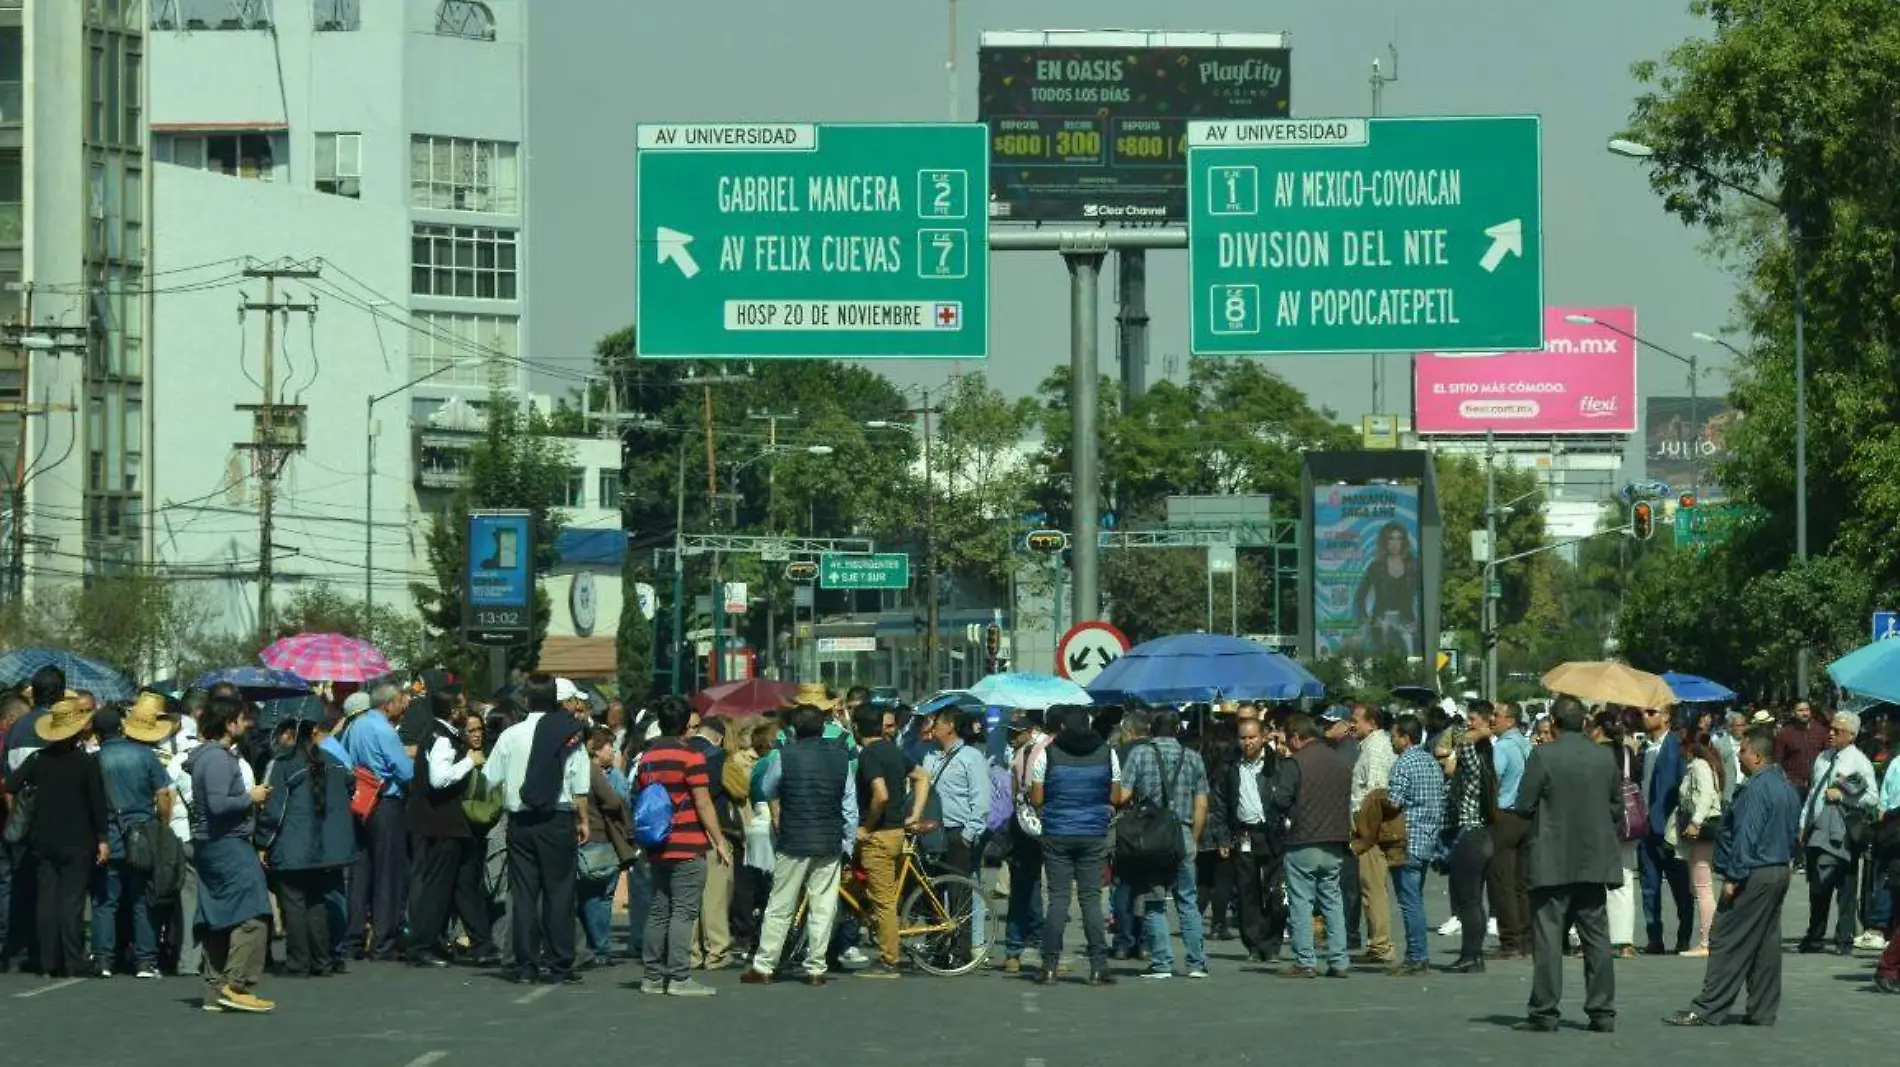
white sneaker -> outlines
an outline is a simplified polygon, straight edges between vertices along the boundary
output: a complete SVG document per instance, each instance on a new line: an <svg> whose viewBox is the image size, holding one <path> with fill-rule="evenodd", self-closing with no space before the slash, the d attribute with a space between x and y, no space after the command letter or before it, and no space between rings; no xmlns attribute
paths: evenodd
<svg viewBox="0 0 1900 1067"><path fill-rule="evenodd" d="M1206 979L1210 977L1208 971L1203 967L1191 969L1186 976L1191 979Z"/></svg>
<svg viewBox="0 0 1900 1067"><path fill-rule="evenodd" d="M1887 946L1887 940L1879 932L1872 930L1865 930L1854 939L1854 948L1870 951L1884 951Z"/></svg>
<svg viewBox="0 0 1900 1067"><path fill-rule="evenodd" d="M152 965L141 965L135 974L138 979L156 979L161 977L161 973L157 967Z"/></svg>
<svg viewBox="0 0 1900 1067"><path fill-rule="evenodd" d="M868 966L871 960L858 946L851 946L841 952L839 958L842 963L853 968Z"/></svg>
<svg viewBox="0 0 1900 1067"><path fill-rule="evenodd" d="M1492 937L1497 937L1499 932L1498 924L1495 917L1490 917L1487 921L1487 934Z"/></svg>
<svg viewBox="0 0 1900 1067"><path fill-rule="evenodd" d="M1449 937L1459 935L1462 931L1461 921L1456 917L1452 917L1438 927L1436 932L1441 936Z"/></svg>

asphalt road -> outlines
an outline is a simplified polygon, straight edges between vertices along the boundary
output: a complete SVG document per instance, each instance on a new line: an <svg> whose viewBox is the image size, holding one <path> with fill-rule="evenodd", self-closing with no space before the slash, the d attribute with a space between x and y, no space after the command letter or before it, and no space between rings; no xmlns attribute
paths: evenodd
<svg viewBox="0 0 1900 1067"><path fill-rule="evenodd" d="M633 1057L637 1062L742 1063L821 1067L863 1063L1013 1067L1166 1067L1197 1063L1259 1064L1293 1055L1349 1054L1356 1061L1416 1065L1505 1063L1592 1067L1613 1055L1666 1063L1669 1056L1745 1055L1785 1063L1824 1051L1828 1059L1872 1063L1891 1050L1891 1002L1869 991L1874 957L1787 956L1785 1006L1778 1027L1678 1030L1660 1025L1661 1015L1686 1006L1700 985L1704 961L1671 957L1618 961L1619 1032L1602 1036L1583 1031L1581 964L1567 965L1567 1028L1555 1036L1511 1032L1528 998L1529 964L1495 962L1485 975L1393 979L1369 969L1346 981L1287 981L1239 960L1238 941L1213 943L1210 980L1136 981L1137 963L1119 964L1125 980L1112 988L1090 988L1073 981L1050 990L991 970L948 980L914 975L886 983L839 977L820 990L796 984L741 988L733 970L712 977L721 995L704 1001L642 996L626 984L639 978L637 965L590 972L581 987L515 986L486 972L417 970L394 964L357 964L349 975L323 979L268 978L260 992L280 1005L269 1017L200 1012L201 983L193 979L52 981L18 974L0 976L0 1054L8 1064L200 1066L208 1062L266 1067L461 1067L466 1064L547 1067ZM1805 886L1796 879L1784 924L1793 934L1804 919ZM1454 939L1431 936L1437 963L1455 955ZM1432 903L1434 924L1446 914L1441 896Z"/></svg>

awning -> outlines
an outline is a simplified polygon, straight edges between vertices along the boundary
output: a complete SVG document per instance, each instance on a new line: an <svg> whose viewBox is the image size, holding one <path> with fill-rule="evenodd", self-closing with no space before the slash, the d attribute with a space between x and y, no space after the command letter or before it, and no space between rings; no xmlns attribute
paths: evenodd
<svg viewBox="0 0 1900 1067"><path fill-rule="evenodd" d="M616 676L617 661L616 640L612 637L561 637L551 636L544 639L535 671L569 679L610 680Z"/></svg>

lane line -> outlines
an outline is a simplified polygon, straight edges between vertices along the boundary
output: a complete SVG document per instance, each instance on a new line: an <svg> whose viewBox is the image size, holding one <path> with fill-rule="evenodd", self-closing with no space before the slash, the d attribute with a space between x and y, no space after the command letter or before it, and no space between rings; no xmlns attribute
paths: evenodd
<svg viewBox="0 0 1900 1067"><path fill-rule="evenodd" d="M1023 1010L1028 1014L1036 1014L1041 1010L1036 1000L1037 994L1033 992L1022 993L1023 1005Z"/></svg>
<svg viewBox="0 0 1900 1067"><path fill-rule="evenodd" d="M15 994L16 998L29 998L38 996L85 982L88 979L81 977L74 977L62 980L30 990Z"/></svg>
<svg viewBox="0 0 1900 1067"><path fill-rule="evenodd" d="M1045 1060L1039 1057L1028 1057L1024 1062L1024 1067L1046 1067Z"/></svg>
<svg viewBox="0 0 1900 1067"><path fill-rule="evenodd" d="M404 1067L429 1067L448 1056L448 1050L433 1050L423 1054L408 1062Z"/></svg>
<svg viewBox="0 0 1900 1067"><path fill-rule="evenodd" d="M521 1005L530 1004L554 992L557 987L553 985L544 985L529 992L516 999L514 1003Z"/></svg>

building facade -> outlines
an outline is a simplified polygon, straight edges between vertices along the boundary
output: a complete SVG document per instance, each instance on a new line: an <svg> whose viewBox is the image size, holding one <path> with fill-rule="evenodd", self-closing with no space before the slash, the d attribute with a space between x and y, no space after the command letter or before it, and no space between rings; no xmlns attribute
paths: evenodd
<svg viewBox="0 0 1900 1067"><path fill-rule="evenodd" d="M154 401L151 550L155 563L199 578L217 614L232 630L258 624L261 561L269 558L278 603L304 583L331 583L349 595L409 608L408 582L426 572L419 435L449 406L479 414L492 387L526 394L527 372L520 348L527 314L525 204L527 193L526 14L523 0L145 0L150 42L150 120L154 207L162 231L152 258ZM273 497L272 532L261 536L258 506L268 478Z"/></svg>

